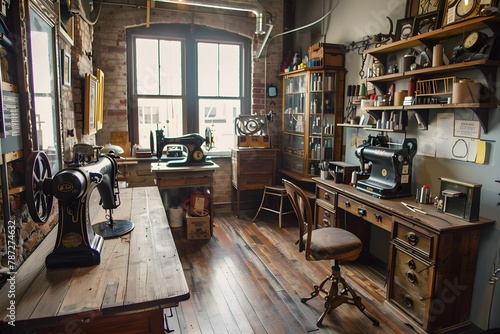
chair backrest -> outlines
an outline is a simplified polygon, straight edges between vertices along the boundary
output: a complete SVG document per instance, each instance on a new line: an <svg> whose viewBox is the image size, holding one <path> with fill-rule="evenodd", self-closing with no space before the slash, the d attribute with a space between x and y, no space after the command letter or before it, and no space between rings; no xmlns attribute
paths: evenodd
<svg viewBox="0 0 500 334"><path fill-rule="evenodd" d="M293 183L283 178L283 183L293 208L296 214L299 226L299 252L306 251L305 256L307 260L310 256L311 233L313 229L314 219L309 199L302 189ZM306 235L306 240L304 240L304 235Z"/></svg>

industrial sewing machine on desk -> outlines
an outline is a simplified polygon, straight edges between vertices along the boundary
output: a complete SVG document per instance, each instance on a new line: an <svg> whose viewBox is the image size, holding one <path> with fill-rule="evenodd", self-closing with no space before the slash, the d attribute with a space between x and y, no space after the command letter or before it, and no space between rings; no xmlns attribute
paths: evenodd
<svg viewBox="0 0 500 334"><path fill-rule="evenodd" d="M189 134L183 136L170 138L164 137L164 131L161 129L156 130L156 155L160 162L167 161L167 166L173 167L176 166L188 166L192 165L196 166L211 165L214 163L208 160L201 146L205 143L205 148L209 150L214 147L214 141L211 129L207 126L205 133L205 138L200 135L195 133ZM153 135L151 131L150 135L151 147L155 147ZM175 148L167 151L164 155L164 149L169 146Z"/></svg>
<svg viewBox="0 0 500 334"><path fill-rule="evenodd" d="M381 198L387 198L406 197L411 196L411 188L412 160L417 150L417 144L416 139L405 139L401 148L390 148L388 143L384 136L379 136L375 137L369 136L369 138L364 144L357 147L355 154L359 158L361 166L361 172L370 174L366 180L359 180L356 184L356 188L371 195ZM366 167L369 163L369 168Z"/></svg>
<svg viewBox="0 0 500 334"><path fill-rule="evenodd" d="M53 252L47 256L45 261L47 268L60 268L92 266L100 263L100 256L104 238L119 236L130 232L135 227L132 222L125 220L114 221L112 217L112 210L117 208L120 204L120 200L116 177L118 172L118 167L114 154L102 155L98 152L100 148L84 144L77 144L74 148L74 160L67 168L61 169L53 177L47 155L42 151L35 151L30 155L27 166L26 179L28 209L33 220L39 223L45 223L50 215L54 197L58 199L59 218L57 238ZM109 211L107 216L109 220L92 226L90 221L89 206L91 194L96 187L99 191L100 197L100 203L104 209Z"/></svg>

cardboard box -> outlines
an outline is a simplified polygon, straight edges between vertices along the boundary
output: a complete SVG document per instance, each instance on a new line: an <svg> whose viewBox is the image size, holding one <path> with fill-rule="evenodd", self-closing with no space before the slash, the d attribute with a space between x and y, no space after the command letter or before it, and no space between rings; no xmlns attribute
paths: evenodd
<svg viewBox="0 0 500 334"><path fill-rule="evenodd" d="M200 217L191 216L188 214L186 215L187 227L187 240L206 239L211 239L211 225L210 227L211 220L209 215Z"/></svg>
<svg viewBox="0 0 500 334"><path fill-rule="evenodd" d="M271 143L270 136L266 135L262 136L247 136L239 135L241 136L237 136L237 146L240 147L244 147L265 148L269 148L271 147Z"/></svg>

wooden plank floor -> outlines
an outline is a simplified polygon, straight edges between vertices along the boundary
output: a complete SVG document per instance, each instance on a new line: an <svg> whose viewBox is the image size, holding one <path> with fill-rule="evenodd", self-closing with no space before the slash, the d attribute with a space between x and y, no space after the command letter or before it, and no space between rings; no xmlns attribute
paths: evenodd
<svg viewBox="0 0 500 334"><path fill-rule="evenodd" d="M384 304L384 280L376 275L361 275L356 265L343 266L344 276L362 297L367 310L381 322L377 328L354 306L345 304L332 311L325 319L322 327L318 328L315 323L323 310L323 302L317 297L306 304L300 303L300 297L309 295L314 284L321 282L329 273L329 263L325 261L317 262L306 261L294 243L297 239L297 229L294 217L288 215L284 217L283 228L279 229L276 215L264 212L259 215L259 221L252 223L250 218L238 219L230 210L218 209L215 215L214 236L209 240L185 240L185 228L172 228L174 237L191 293L191 298L175 308L166 310L169 328L178 333L229 333L270 333L274 334L293 333L413 333L411 329ZM247 212L247 218L255 212Z"/></svg>

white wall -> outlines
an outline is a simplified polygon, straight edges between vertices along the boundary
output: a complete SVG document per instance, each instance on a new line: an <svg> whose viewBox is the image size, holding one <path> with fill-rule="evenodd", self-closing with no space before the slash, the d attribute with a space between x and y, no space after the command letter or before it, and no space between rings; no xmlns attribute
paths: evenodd
<svg viewBox="0 0 500 334"><path fill-rule="evenodd" d="M443 176L476 183L482 184L480 213L483 216L500 221L500 210L497 204L500 200L500 184L494 181L500 179L500 148L496 141L500 139L500 113L495 110L490 112L488 134L482 134L481 138L487 141L489 150L487 164L482 165L454 160L417 155L414 159L413 182L413 189L427 183L435 195L439 190L439 177ZM337 6L329 19L325 42L348 45L354 41L359 41L365 36L389 32L389 22L385 16L389 16L393 21L395 26L397 20L403 18L406 4L406 0L332 0ZM499 248L500 234L500 223L497 222L494 228L488 229L483 233L478 258L471 315L471 321L483 329L487 329L490 304L493 292L495 296L491 313L492 314L491 327L500 327L500 287L495 288L488 283L494 263L500 268ZM302 0L297 3L300 15L296 18L297 26L303 25L322 16L324 3L328 3L328 0L320 1L312 8L310 1ZM346 84L362 84L359 76L361 57L357 52L349 52L346 56L346 65L347 69ZM407 137L421 139L425 136L434 136L428 131L418 130L414 115L410 113ZM357 130L344 129L344 141L347 145L345 160L352 163L359 163L350 145L352 133ZM436 129L436 112L431 112L429 117L430 129ZM474 115L467 111L454 111L458 113L465 113L467 118ZM390 141L401 141L401 138L393 137ZM495 79L497 93L500 85Z"/></svg>

